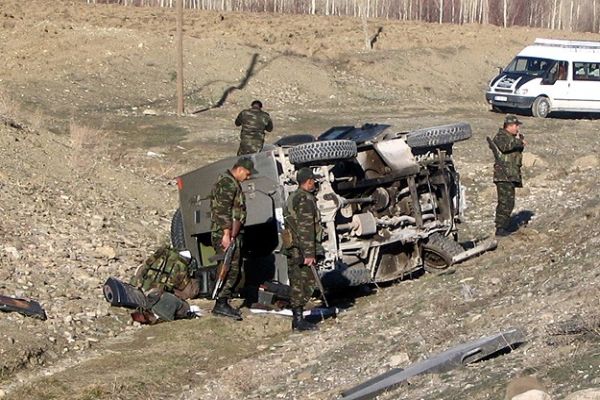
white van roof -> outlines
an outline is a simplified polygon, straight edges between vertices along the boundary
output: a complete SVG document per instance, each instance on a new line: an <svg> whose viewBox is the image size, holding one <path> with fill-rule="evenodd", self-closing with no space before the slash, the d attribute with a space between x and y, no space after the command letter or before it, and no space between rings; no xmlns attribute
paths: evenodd
<svg viewBox="0 0 600 400"><path fill-rule="evenodd" d="M549 39L537 38L533 45L528 46L519 53L518 56L544 58L556 60L592 62L600 62L600 42L586 41L576 41Z"/></svg>

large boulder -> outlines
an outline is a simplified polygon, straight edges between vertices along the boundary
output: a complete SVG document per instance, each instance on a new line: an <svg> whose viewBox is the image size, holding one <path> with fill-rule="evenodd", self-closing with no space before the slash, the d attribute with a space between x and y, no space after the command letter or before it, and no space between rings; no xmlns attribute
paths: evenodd
<svg viewBox="0 0 600 400"><path fill-rule="evenodd" d="M513 397L512 398L511 400L552 400L552 398L545 392L540 390L534 389L535 390L530 390Z"/></svg>
<svg viewBox="0 0 600 400"><path fill-rule="evenodd" d="M600 400L600 388L589 388L591 389L587 389L575 392L567 396L564 400Z"/></svg>

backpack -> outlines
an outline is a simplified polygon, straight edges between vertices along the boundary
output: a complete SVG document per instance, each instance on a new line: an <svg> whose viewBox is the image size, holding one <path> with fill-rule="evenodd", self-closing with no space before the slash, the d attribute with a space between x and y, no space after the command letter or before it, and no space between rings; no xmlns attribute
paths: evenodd
<svg viewBox="0 0 600 400"><path fill-rule="evenodd" d="M156 250L154 254L144 261L144 262L137 270L130 283L145 292L155 288L170 292L177 290L183 290L191 281L195 271L195 261L184 257L176 250L167 245L165 245Z"/></svg>

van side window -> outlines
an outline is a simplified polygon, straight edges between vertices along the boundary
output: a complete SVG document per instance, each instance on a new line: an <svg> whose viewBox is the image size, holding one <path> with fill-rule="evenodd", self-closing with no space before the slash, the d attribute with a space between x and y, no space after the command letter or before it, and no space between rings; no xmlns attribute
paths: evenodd
<svg viewBox="0 0 600 400"><path fill-rule="evenodd" d="M573 74L573 80L589 80L600 81L600 63L578 62L574 62L573 65L574 69Z"/></svg>

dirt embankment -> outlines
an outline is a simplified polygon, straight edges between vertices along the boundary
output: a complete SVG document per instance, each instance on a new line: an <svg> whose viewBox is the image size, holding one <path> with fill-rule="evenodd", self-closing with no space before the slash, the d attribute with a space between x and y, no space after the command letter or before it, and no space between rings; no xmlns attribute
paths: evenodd
<svg viewBox="0 0 600 400"><path fill-rule="evenodd" d="M455 157L467 191L468 206L460 239L484 238L491 233L495 196L491 178L491 156L483 138L496 130L503 116L489 112L483 101L483 88L496 69L535 37L556 37L556 33L527 29L369 21L370 30L384 27L373 51L363 51L360 22L349 18L226 14L186 12L186 103L189 111L207 110L181 118L174 115L174 12L166 10L95 6L69 2L3 0L0 16L0 46L5 67L0 73L0 237L0 293L36 298L45 306L50 320L43 322L12 314L0 314L0 398L136 399L141 398L333 398L340 390L393 367L402 367L461 342L518 325L527 331L528 344L509 355L437 376L422 377L382 398L475 399L502 398L508 380L516 376L535 374L556 398L581 388L600 386L598 333L554 338L546 330L548 324L577 316L592 320L599 305L600 201L597 191L599 138L598 120L536 119L524 117L529 151L525 158L525 188L518 192L517 213L530 221L529 226L501 243L498 250L461 265L455 274L443 277L424 276L379 289L376 295L360 297L335 321L327 321L316 335L289 335L287 320L250 315L237 325L211 317L144 328L131 325L127 311L109 308L99 289L109 275L126 278L157 244L168 239L169 220L178 203L172 176L234 152L238 136L231 121L254 97L262 99L275 121L276 129L270 140L291 133L317 133L335 124L383 122L414 128L465 120L473 126L474 138L456 146ZM594 38L560 32L561 37ZM210 302L197 301L207 311Z"/></svg>

